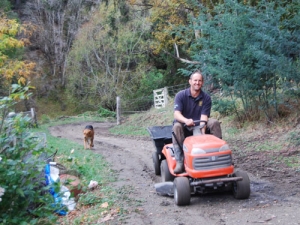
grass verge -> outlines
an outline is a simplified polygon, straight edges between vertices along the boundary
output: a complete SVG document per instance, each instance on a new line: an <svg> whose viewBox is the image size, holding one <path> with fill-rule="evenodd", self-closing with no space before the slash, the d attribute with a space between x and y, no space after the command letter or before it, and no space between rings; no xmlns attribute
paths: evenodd
<svg viewBox="0 0 300 225"><path fill-rule="evenodd" d="M59 163L66 167L68 170L77 171L80 175L81 186L82 191L77 200L76 206L77 210L69 212L68 216L59 217L59 224L97 224L101 219L114 214L118 214L123 211L118 204L118 193L110 184L116 180L116 172L112 170L110 165L105 160L102 156L91 151L82 151L82 145L73 142L63 138L52 137L48 129L51 126L69 123L74 123L82 121L103 121L103 119L92 117L86 117L78 116L76 117L65 117L58 120L54 120L50 123L40 125L39 127L33 130L33 132L45 133L47 137L47 146L51 151L53 153L57 151L55 162ZM88 185L91 180L98 181L98 187L92 190L88 190Z"/></svg>

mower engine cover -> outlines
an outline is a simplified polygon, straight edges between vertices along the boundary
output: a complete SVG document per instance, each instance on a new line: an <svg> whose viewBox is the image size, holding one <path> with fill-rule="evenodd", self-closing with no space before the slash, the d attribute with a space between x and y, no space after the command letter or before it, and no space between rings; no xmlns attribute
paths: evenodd
<svg viewBox="0 0 300 225"><path fill-rule="evenodd" d="M186 138L183 144L183 147L185 158L186 171L190 174L193 174L193 178L200 178L229 175L233 173L234 169L232 161L232 153L227 143L223 140L216 137L212 135L208 135L191 136Z"/></svg>

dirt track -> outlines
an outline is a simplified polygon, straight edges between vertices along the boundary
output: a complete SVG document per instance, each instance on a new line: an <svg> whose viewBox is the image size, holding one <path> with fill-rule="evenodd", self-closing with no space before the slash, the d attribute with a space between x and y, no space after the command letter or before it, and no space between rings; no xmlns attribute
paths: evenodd
<svg viewBox="0 0 300 225"><path fill-rule="evenodd" d="M300 177L299 172L292 171L287 168L272 168L266 155L256 152L245 155L233 155L236 167L242 168L247 171L251 181L251 194L249 199L245 200L237 200L229 193L202 195L192 196L190 206L180 207L175 205L172 197L161 196L155 193L154 184L160 181L160 177L155 176L152 161L151 154L155 149L152 140L150 138L131 138L119 136L113 136L109 134L108 129L115 124L107 123L89 123L93 125L95 130L95 147L91 150L103 155L109 163L113 164L115 169L119 174L118 182L113 184L117 187L125 187L131 190L130 197L136 200L130 202L127 208L130 212L128 217L121 222L116 219L110 221L106 224L147 224L161 225L159 224L182 225L209 224L216 225L255 224L284 224L289 225L296 224L300 225L300 215L299 211L300 201ZM52 127L51 126L50 131L53 136L66 138L82 144L82 134L77 132L82 129L87 123L79 123ZM242 146L242 143L229 143L229 144Z"/></svg>

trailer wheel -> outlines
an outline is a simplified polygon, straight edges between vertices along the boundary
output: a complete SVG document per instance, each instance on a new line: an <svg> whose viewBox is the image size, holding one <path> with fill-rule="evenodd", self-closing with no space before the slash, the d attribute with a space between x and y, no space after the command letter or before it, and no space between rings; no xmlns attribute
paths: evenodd
<svg viewBox="0 0 300 225"><path fill-rule="evenodd" d="M190 186L189 181L187 177L176 177L174 181L174 198L176 205L181 206L189 205L190 203L191 194L190 191Z"/></svg>
<svg viewBox="0 0 300 225"><path fill-rule="evenodd" d="M162 160L161 163L160 168L161 174L161 178L162 182L172 181L174 180L174 176L170 173L167 162L167 160Z"/></svg>
<svg viewBox="0 0 300 225"><path fill-rule="evenodd" d="M152 155L153 164L155 173L156 175L160 175L161 173L160 169L160 165L159 154L157 152L153 152Z"/></svg>
<svg viewBox="0 0 300 225"><path fill-rule="evenodd" d="M250 180L246 172L244 171L237 171L234 173L234 177L240 177L244 178L240 181L233 182L233 186L232 188L234 197L237 199L245 199L249 198L250 194Z"/></svg>

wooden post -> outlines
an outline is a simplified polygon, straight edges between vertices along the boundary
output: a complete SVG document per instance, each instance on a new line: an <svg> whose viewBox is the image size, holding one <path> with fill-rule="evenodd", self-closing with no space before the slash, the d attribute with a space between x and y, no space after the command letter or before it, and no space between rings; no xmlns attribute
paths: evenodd
<svg viewBox="0 0 300 225"><path fill-rule="evenodd" d="M168 104L168 88L166 87L164 87L164 106L165 108Z"/></svg>
<svg viewBox="0 0 300 225"><path fill-rule="evenodd" d="M31 114L31 117L33 121L33 122L37 127L37 118L36 113L34 108L31 108L31 112L30 110Z"/></svg>
<svg viewBox="0 0 300 225"><path fill-rule="evenodd" d="M121 115L120 108L121 110L120 102L120 98L118 95L116 99L117 105L116 109L117 113L117 125L120 125L121 124L120 120L121 121L120 117L121 119Z"/></svg>

